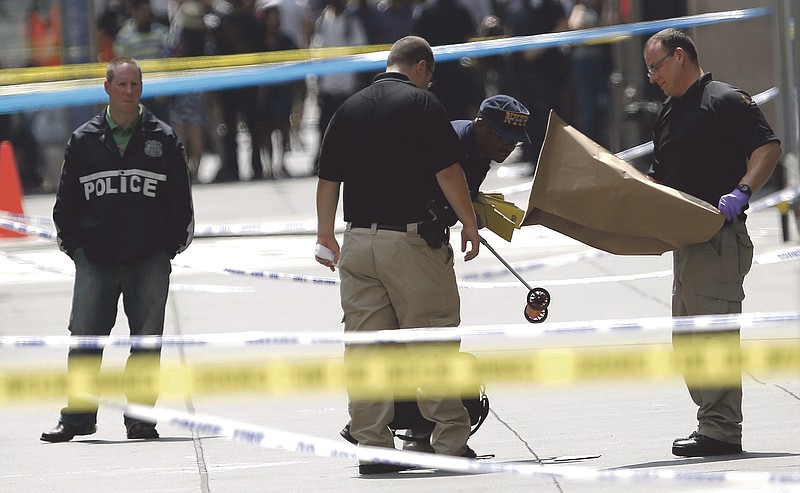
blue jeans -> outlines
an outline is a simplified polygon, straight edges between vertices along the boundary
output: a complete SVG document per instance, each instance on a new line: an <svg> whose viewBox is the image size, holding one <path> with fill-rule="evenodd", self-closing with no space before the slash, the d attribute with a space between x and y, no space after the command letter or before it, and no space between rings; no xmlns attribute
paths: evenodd
<svg viewBox="0 0 800 493"><path fill-rule="evenodd" d="M89 262L82 249L78 249L73 256L76 270L69 330L72 336L109 336L116 321L119 297L123 296L123 306L132 336L159 336L163 334L166 305L171 269L170 258L166 253L159 251L136 264L120 267L104 266ZM70 393L67 406L61 410L61 422L72 425L82 431L94 430L97 416L97 403ZM68 357L68 380L72 381L79 366L81 372L91 372L80 377L90 377L99 373L103 349L91 348L71 348ZM132 348L126 364L126 373L136 371L137 366L149 362L159 364L160 348ZM158 398L156 389L149 392L139 392L128 395L128 401L152 406ZM124 424L128 427L142 421L125 415Z"/></svg>

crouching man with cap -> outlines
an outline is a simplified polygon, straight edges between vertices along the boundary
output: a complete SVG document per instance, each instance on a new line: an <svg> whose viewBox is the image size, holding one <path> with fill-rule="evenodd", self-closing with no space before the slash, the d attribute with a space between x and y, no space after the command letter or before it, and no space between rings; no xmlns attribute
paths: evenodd
<svg viewBox="0 0 800 493"><path fill-rule="evenodd" d="M530 114L527 108L514 98L503 94L499 94L486 99L481 103L479 115L473 120L455 120L450 123L458 135L465 155L460 162L466 177L472 200L477 200L479 188L486 177L492 162L503 163L513 151L518 143L531 143L525 129Z"/></svg>
<svg viewBox="0 0 800 493"><path fill-rule="evenodd" d="M451 124L459 139L462 152L461 166L464 172L472 201L478 200L479 189L490 169L492 162L503 163L513 151L518 143L531 143L530 139L526 132L526 127L530 114L527 108L514 98L503 94L499 94L485 99L480 106L479 114L474 120L453 120ZM432 211L448 227L453 226L458 219L444 196L440 193L431 206Z"/></svg>
<svg viewBox="0 0 800 493"><path fill-rule="evenodd" d="M518 143L531 143L525 129L530 114L526 107L514 98L503 94L499 94L485 99L480 106L479 116L472 120L452 120L451 124L459 138L463 154L460 163L465 175L472 201L477 200L480 187L489 172L492 162L503 163L513 151ZM403 442L403 450L431 452L433 449L430 443L430 432L419 430L407 430L406 435L414 439ZM448 228L456 223L457 217L442 196L436 202L434 208L443 209ZM340 433L348 440L348 426Z"/></svg>

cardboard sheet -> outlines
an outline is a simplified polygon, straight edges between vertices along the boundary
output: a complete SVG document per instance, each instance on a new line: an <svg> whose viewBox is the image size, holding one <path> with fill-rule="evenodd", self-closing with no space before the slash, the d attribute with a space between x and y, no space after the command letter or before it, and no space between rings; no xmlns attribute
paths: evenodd
<svg viewBox="0 0 800 493"><path fill-rule="evenodd" d="M502 194L496 193L485 194L480 192L478 198L473 204L474 209L476 213L480 218L483 225L496 234L507 241L511 241L514 229L519 229L521 225L525 212L513 203L505 200Z"/></svg>
<svg viewBox="0 0 800 493"><path fill-rule="evenodd" d="M723 226L724 218L716 208L697 198L651 181L636 169L567 124L551 111L544 145L537 164L527 210L522 226L540 224L594 247L614 254L627 255L659 254L710 239Z"/></svg>

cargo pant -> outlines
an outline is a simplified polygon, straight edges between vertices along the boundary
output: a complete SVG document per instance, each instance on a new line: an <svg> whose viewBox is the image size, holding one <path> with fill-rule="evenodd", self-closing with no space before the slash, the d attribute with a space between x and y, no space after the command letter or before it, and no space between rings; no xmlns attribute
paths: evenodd
<svg viewBox="0 0 800 493"><path fill-rule="evenodd" d="M374 224L371 229L347 227L339 262L341 285L341 302L344 314L345 332L422 327L454 327L460 323L460 300L455 279L453 252L448 243L437 249L431 249L417 233L415 225L410 224L407 232L379 230ZM436 453L450 455L460 455L465 452L470 430L469 416L459 397L440 397L420 387L417 398L422 416L436 424L430 441ZM351 435L362 445L394 448L394 438L388 427L394 416L394 396L388 391L379 397L350 399ZM373 345L348 345L345 350L346 361L380 350ZM458 343L442 345L441 352L458 353ZM348 385L348 394L358 393Z"/></svg>
<svg viewBox="0 0 800 493"><path fill-rule="evenodd" d="M708 242L692 245L674 252L674 280L672 302L672 316L688 316L741 313L744 296L743 281L751 266L753 257L753 246L744 221L740 219L732 223L726 223ZM684 375L690 395L698 407L697 417L699 433L724 442L740 444L742 435L742 400L741 369L737 361L731 361L730 377L739 383L722 387L693 382L692 375ZM699 344L728 345L735 349L739 348L739 329L720 332L682 332L673 334L673 346L678 358Z"/></svg>

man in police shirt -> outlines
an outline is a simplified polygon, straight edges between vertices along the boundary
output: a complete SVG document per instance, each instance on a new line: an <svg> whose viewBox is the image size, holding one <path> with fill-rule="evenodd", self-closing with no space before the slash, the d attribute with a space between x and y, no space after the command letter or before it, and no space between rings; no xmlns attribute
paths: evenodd
<svg viewBox="0 0 800 493"><path fill-rule="evenodd" d="M394 43L388 57L386 72L375 77L371 85L348 99L335 114L322 140L317 196L318 244L333 251L333 261L317 256L317 261L333 270L338 263L341 280L341 298L346 332L399 328L457 326L460 322L460 303L453 266L454 254L447 240L429 245L419 233L431 227L429 205L441 189L462 223L461 244L467 262L480 251L477 225L460 160L463 151L441 104L426 90L435 70L432 49L423 38L408 36ZM418 401L422 416L436 424L430 441L436 453L472 457L476 456L467 445L471 421L459 397L445 398L429 395L421 388ZM388 426L394 415L393 395L389 392L379 398L350 399L351 433L360 445L394 448L394 440ZM341 252L333 231L341 184L344 183L344 215L347 225ZM363 463L358 466L361 475L402 470L402 465ZM374 348L347 346L345 359L355 359ZM448 345L443 351L455 355L459 348Z"/></svg>
<svg viewBox="0 0 800 493"><path fill-rule="evenodd" d="M727 221L709 241L674 251L674 279L672 301L672 316L742 313L743 281L752 263L753 245L747 231L745 211L752 193L759 190L769 179L781 154L780 143L756 104L747 93L727 84L715 80L700 67L697 50L691 38L679 30L667 29L654 34L645 44L644 57L650 82L658 85L667 97L654 127L654 162L649 175L652 179L717 206ZM741 370L733 365L728 374L733 381L727 386L713 386L685 375L691 397L698 406L696 431L673 442L672 453L679 456L709 456L741 453L742 401ZM685 359L697 347L724 347L738 351L739 335L738 330L719 333L699 332L673 334L673 345L677 355Z"/></svg>
<svg viewBox="0 0 800 493"><path fill-rule="evenodd" d="M76 271L69 329L72 336L108 336L116 321L118 301L122 294L131 336L162 336L172 259L192 242L194 221L189 172L183 147L174 131L140 104L142 73L138 62L130 57L118 57L107 63L104 87L109 97L108 107L73 133L67 145L53 215L58 235L58 246L74 261ZM71 394L56 427L41 434L41 439L50 442L65 442L77 435L89 435L96 431L97 403ZM74 348L69 351L68 364L71 379L76 377L75 370L99 372L102 348ZM133 376L144 365L156 368L161 350L133 347L126 368ZM153 439L159 436L153 423L125 415L127 439ZM136 394L128 394L129 401L150 405L155 403L158 394L151 389L137 389Z"/></svg>

